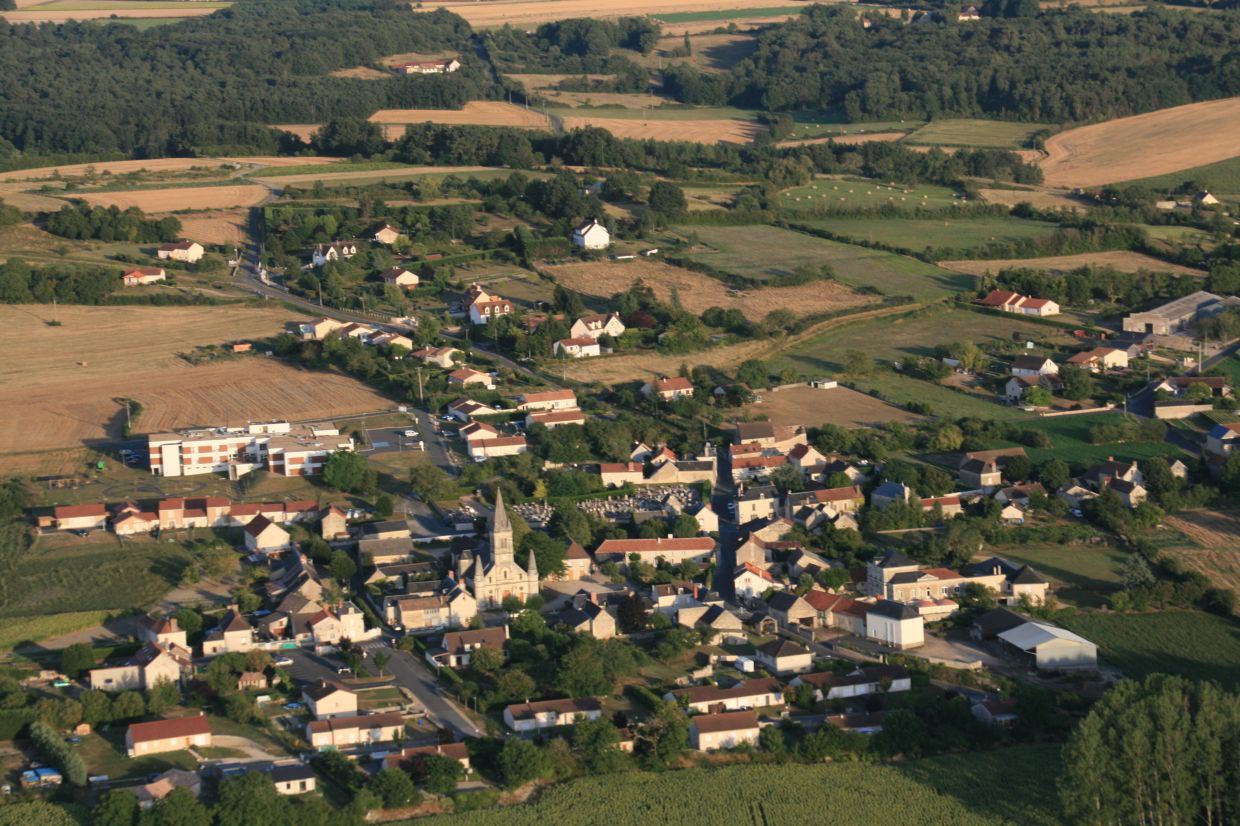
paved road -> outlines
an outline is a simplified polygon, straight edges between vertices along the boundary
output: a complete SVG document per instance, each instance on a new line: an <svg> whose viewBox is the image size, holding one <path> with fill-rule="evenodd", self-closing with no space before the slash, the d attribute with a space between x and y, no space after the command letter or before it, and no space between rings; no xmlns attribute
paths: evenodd
<svg viewBox="0 0 1240 826"><path fill-rule="evenodd" d="M729 603L736 601L732 574L736 566L736 551L739 539L739 530L728 509L733 499L735 492L731 476L730 460L725 452L719 452L717 460L717 479L712 491L711 504L712 508L719 517L719 543L718 558L713 584L714 590Z"/></svg>

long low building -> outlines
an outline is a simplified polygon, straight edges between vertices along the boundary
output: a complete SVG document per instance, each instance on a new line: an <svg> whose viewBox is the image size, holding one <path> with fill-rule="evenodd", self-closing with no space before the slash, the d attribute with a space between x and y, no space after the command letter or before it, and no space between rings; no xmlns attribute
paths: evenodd
<svg viewBox="0 0 1240 826"><path fill-rule="evenodd" d="M403 737L405 729L403 717L398 711L379 714L335 717L307 722L306 737L314 749L321 751L372 745L396 741Z"/></svg>
<svg viewBox="0 0 1240 826"><path fill-rule="evenodd" d="M244 427L218 427L148 435L148 450L150 468L153 474L168 477L223 473L233 480L260 468L281 476L303 476L320 474L328 458L337 451L353 451L353 439L330 423L291 424L285 421L248 424Z"/></svg>
<svg viewBox="0 0 1240 826"><path fill-rule="evenodd" d="M780 682L775 677L743 681L726 689L711 684L670 690L664 695L664 699L671 702L683 702L686 708L693 712L706 713L741 710L784 705L783 691Z"/></svg>
<svg viewBox="0 0 1240 826"><path fill-rule="evenodd" d="M549 728L572 725L583 720L597 720L603 713L598 699L586 697L530 702L509 705L505 710L503 715L505 723L514 731L521 733L527 733Z"/></svg>
<svg viewBox="0 0 1240 826"><path fill-rule="evenodd" d="M116 534L126 536L152 532L157 529L166 531L196 528L243 528L260 518L279 525L292 523L312 524L320 520L319 504L312 500L260 503L235 503L224 497L208 496L202 497L165 499L148 506L154 509L147 510L131 501L108 506L102 503L56 507L53 512L52 524L59 530L96 530L111 527Z"/></svg>
<svg viewBox="0 0 1240 826"><path fill-rule="evenodd" d="M186 750L196 747L208 747L212 745L212 734L207 717L201 713L197 715L186 717L131 724L126 731L126 743L128 756L134 758L152 754Z"/></svg>
<svg viewBox="0 0 1240 826"><path fill-rule="evenodd" d="M715 540L709 537L693 537L689 538L622 539L608 539L601 543L595 551L595 557L598 562L615 561L622 563L629 561L632 555L636 554L643 562L654 563L661 558L674 565L687 560L702 563L709 563L713 557L717 546Z"/></svg>

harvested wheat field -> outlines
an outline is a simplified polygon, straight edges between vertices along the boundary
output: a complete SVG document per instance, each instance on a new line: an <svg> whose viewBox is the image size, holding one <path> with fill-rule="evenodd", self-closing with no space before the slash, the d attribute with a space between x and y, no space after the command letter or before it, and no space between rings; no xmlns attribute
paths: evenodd
<svg viewBox="0 0 1240 826"><path fill-rule="evenodd" d="M377 111L368 119L372 122L382 124L386 127L399 126L401 134L405 125L429 122L451 125L505 126L532 129L547 129L549 125L546 117L538 112L505 102L487 101L470 101L460 109L387 109Z"/></svg>
<svg viewBox="0 0 1240 826"><path fill-rule="evenodd" d="M337 77L370 80L386 80L396 76L390 72L385 72L366 66L357 66L353 67L335 70L329 73L330 76Z"/></svg>
<svg viewBox="0 0 1240 826"><path fill-rule="evenodd" d="M66 205L66 201L43 194L22 191L23 184L0 184L0 201L28 212L55 211Z"/></svg>
<svg viewBox="0 0 1240 826"><path fill-rule="evenodd" d="M123 413L121 398L134 398L146 408L138 429L152 431L199 424L243 423L247 418L311 418L343 415L391 407L391 402L358 382L339 374L304 371L253 354L194 367L177 356L201 345L270 336L281 331L291 319L285 310L242 307L59 307L54 311L62 326L47 325L53 309L43 305L0 305L0 351L8 356L0 366L0 454L81 446L83 442L120 436Z"/></svg>
<svg viewBox="0 0 1240 826"><path fill-rule="evenodd" d="M116 206L121 209L137 207L145 212L167 212L188 209L224 209L259 205L270 196L270 192L266 187L255 184L221 186L182 187L91 193L83 193L78 196L90 203L102 206Z"/></svg>
<svg viewBox="0 0 1240 826"><path fill-rule="evenodd" d="M856 145L871 142L892 142L897 141L905 137L907 133L903 132L875 132L821 137L801 140L785 140L778 143L778 147L792 147L833 142L842 145Z"/></svg>
<svg viewBox="0 0 1240 826"><path fill-rule="evenodd" d="M987 203L994 203L1012 207L1022 202L1026 202L1038 209L1087 209L1088 205L1083 202L1065 194L1039 190L980 189L979 193Z"/></svg>
<svg viewBox="0 0 1240 826"><path fill-rule="evenodd" d="M842 386L830 389L817 389L804 385L761 392L762 401L748 406L744 411L751 416L764 416L775 425L802 425L818 427L828 424L851 428L873 426L894 421L905 423L920 421L921 417L860 392Z"/></svg>
<svg viewBox="0 0 1240 826"><path fill-rule="evenodd" d="M450 2L425 6L426 10L443 7L467 20L474 28L506 25L523 26L528 24L584 17L596 18L651 15L656 16L662 13L707 12L731 9L746 9L789 6L787 0L649 0L616 0L603 7L592 0L494 0L486 3L466 2ZM710 23L712 29L724 24L716 19Z"/></svg>
<svg viewBox="0 0 1240 826"><path fill-rule="evenodd" d="M1104 252L1026 259L972 260L938 262L938 266L957 272L973 275L998 272L1005 269L1024 268L1061 271L1067 271L1086 266L1108 266L1124 272L1154 271L1205 277L1205 273L1200 270L1173 264L1139 253L1127 251Z"/></svg>
<svg viewBox="0 0 1240 826"><path fill-rule="evenodd" d="M1240 597L1240 550L1237 546L1237 539L1240 535L1240 518L1237 514L1218 511L1189 511L1166 517L1165 523L1187 535L1200 547L1169 549L1167 553L1183 562L1186 566L1203 574L1219 587L1230 589Z"/></svg>
<svg viewBox="0 0 1240 826"><path fill-rule="evenodd" d="M760 134L766 132L765 127L753 121L736 118L692 120L660 120L655 117L648 119L574 116L562 117L565 130L591 126L605 129L618 138L626 138L642 140L677 141L712 144L719 143L750 143Z"/></svg>
<svg viewBox="0 0 1240 826"><path fill-rule="evenodd" d="M1240 96L1227 99L1196 103L1086 126L1057 134L1046 141L1047 158L1040 162L1047 185L1069 187L1096 186L1170 173L1240 156Z"/></svg>
<svg viewBox="0 0 1240 826"><path fill-rule="evenodd" d="M245 209L233 209L197 214L175 215L182 225L181 236L204 244L237 245L243 243L246 237L248 217ZM150 215L149 217L156 220L166 216L162 215Z"/></svg>
<svg viewBox="0 0 1240 826"><path fill-rule="evenodd" d="M259 167L271 167L340 162L342 158L325 156L321 157L263 156L239 157L187 158L171 158L121 161L109 161L33 168L0 173L0 182L43 180L58 175L63 178L106 174L119 175L137 172L182 172L194 169L207 169L223 167L227 164L238 164ZM225 169L230 173L235 170Z"/></svg>
<svg viewBox="0 0 1240 826"><path fill-rule="evenodd" d="M93 5L85 4L63 6L59 4L49 3L47 8L40 8L35 4L19 10L0 13L0 17L11 23L58 23L115 18L179 18L205 16L232 4L228 3L189 2L164 4L144 1L140 2L112 2Z"/></svg>
<svg viewBox="0 0 1240 826"><path fill-rule="evenodd" d="M738 297L729 296L727 287L716 279L659 261L631 261L570 264L546 267L559 283L584 295L606 298L625 290L638 280L643 280L661 300L668 301L675 289L683 308L697 315L711 307L740 310L750 320L760 320L773 310L782 309L802 315L806 309L819 314L872 303L874 299L835 282L821 282L791 287L773 287L743 291Z"/></svg>

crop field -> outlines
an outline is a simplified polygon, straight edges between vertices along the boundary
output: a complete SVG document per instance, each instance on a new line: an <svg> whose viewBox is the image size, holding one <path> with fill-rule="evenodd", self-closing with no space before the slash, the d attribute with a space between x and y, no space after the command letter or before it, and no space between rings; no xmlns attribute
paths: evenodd
<svg viewBox="0 0 1240 826"><path fill-rule="evenodd" d="M1060 545L1056 544L1032 545L989 546L977 557L978 561L997 555L1016 563L1030 564L1050 582L1055 596L1060 602L1079 607L1100 608L1108 594L1121 588L1120 571L1127 554L1111 547L1078 544Z"/></svg>
<svg viewBox="0 0 1240 826"><path fill-rule="evenodd" d="M230 6L232 2L206 2L202 0L18 0L16 11L0 13L0 17L6 18L13 23L63 22L73 20L90 20L106 18L173 18L209 15L218 9Z"/></svg>
<svg viewBox="0 0 1240 826"><path fill-rule="evenodd" d="M1237 546L1237 539L1240 535L1240 516L1233 512L1208 511L1187 511L1163 518L1166 524L1189 537L1197 547L1179 547L1166 549L1166 553L1209 578L1216 586L1230 590L1240 598L1240 550Z"/></svg>
<svg viewBox="0 0 1240 826"><path fill-rule="evenodd" d="M63 613L5 618L0 618L0 651L6 651L24 642L43 640L94 627L106 620L110 612L106 611L75 611Z"/></svg>
<svg viewBox="0 0 1240 826"><path fill-rule="evenodd" d="M1097 186L1187 170L1240 156L1240 143L1235 138L1240 129L1240 96L1227 99L1195 103L1073 129L1051 137L1046 143L1047 157L1041 164L1047 185L1071 187Z"/></svg>
<svg viewBox="0 0 1240 826"><path fill-rule="evenodd" d="M0 454L72 447L119 434L124 418L123 398L136 399L146 407L138 428L147 432L197 424L243 423L248 419L284 417L296 420L348 414L392 407L392 403L360 383L337 373L303 371L259 356L244 356L193 368L177 356L203 345L274 335L290 320L286 311L243 307L58 307L55 315L63 326L48 326L52 308L41 305L9 305L0 307L0 349L7 357L0 367L0 419L11 424L0 431Z"/></svg>
<svg viewBox="0 0 1240 826"><path fill-rule="evenodd" d="M1162 190L1175 188L1188 181L1193 181L1212 192L1219 197L1235 198L1240 196L1240 157L1157 176L1126 181L1125 184L1137 185Z"/></svg>
<svg viewBox="0 0 1240 826"><path fill-rule="evenodd" d="M947 208L966 201L950 188L926 184L904 186L896 184L885 184L859 179L828 179L824 178L807 185L784 190L780 196L780 208L794 212L802 210L869 207L875 209L889 205L905 209L924 208Z"/></svg>
<svg viewBox="0 0 1240 826"><path fill-rule="evenodd" d="M1060 271L1068 271L1087 266L1110 267L1123 272L1158 271L1182 275L1205 276L1204 271L1166 262L1148 255L1129 251L1110 251L1027 259L968 260L939 262L940 267L960 273L980 275L1018 268L1027 268Z"/></svg>
<svg viewBox="0 0 1240 826"><path fill-rule="evenodd" d="M1047 125L973 119L934 120L909 134L906 141L911 144L1015 149L1024 146L1033 133L1046 128Z"/></svg>
<svg viewBox="0 0 1240 826"><path fill-rule="evenodd" d="M140 176L156 179L181 177L185 173L194 172L211 173L233 173L232 164L257 168L297 166L307 164L306 158L285 156L239 156L241 157L173 158L97 162L32 168L0 172L0 182L8 183L24 181L49 181L55 178L94 178L96 182L108 180L108 176ZM318 156L313 161L319 164L338 162L343 159L327 156Z"/></svg>
<svg viewBox="0 0 1240 826"><path fill-rule="evenodd" d="M797 221L804 224L845 236L856 241L885 244L916 252L932 247L949 247L955 249L972 249L994 241L1013 241L1046 236L1054 232L1056 225L1046 222L1005 217L956 218L948 216L941 218L913 218L896 220L879 218L851 217L844 216Z"/></svg>
<svg viewBox="0 0 1240 826"><path fill-rule="evenodd" d="M311 173L294 171L288 175L279 170L273 170L270 174L264 173L260 180L278 186L302 186L321 181L326 184L375 183L390 181L401 181L430 176L445 177L449 175L468 177L507 176L511 170L479 166L442 167L438 166L401 166L367 171L352 171ZM539 173L528 173L532 176Z"/></svg>
<svg viewBox="0 0 1240 826"><path fill-rule="evenodd" d="M242 209L233 209L194 214L176 215L182 226L181 236L205 244L237 245L243 242L246 236L248 221L247 211ZM160 215L151 215L152 220L164 217Z"/></svg>
<svg viewBox="0 0 1240 826"><path fill-rule="evenodd" d="M701 13L711 15L729 12L742 15L754 10L768 16L776 15L790 8L788 0L619 0L602 8L591 0L495 0L487 3L461 2L448 2L440 5L464 18L475 28L497 27L507 24L522 26L572 18L591 17L595 18L650 15L662 18L668 14ZM712 16L712 20L727 19Z"/></svg>
<svg viewBox="0 0 1240 826"><path fill-rule="evenodd" d="M868 132L866 133L831 135L804 139L780 141L777 145L784 148L833 142L840 145L858 145L870 142L895 142L901 140L906 136L904 132Z"/></svg>
<svg viewBox="0 0 1240 826"><path fill-rule="evenodd" d="M1100 661L1119 668L1128 676L1138 678L1154 673L1174 674L1197 680L1214 680L1233 688L1240 686L1240 626L1232 620L1199 611L1168 610L1159 612L1136 614L1089 612L1067 612L1056 617L1061 624L1098 645Z"/></svg>
<svg viewBox="0 0 1240 826"><path fill-rule="evenodd" d="M1074 209L1084 211L1088 209L1088 204L1065 194L1038 190L1008 189L980 189L979 192L985 202L1013 207L1021 203L1027 203L1038 209Z"/></svg>
<svg viewBox="0 0 1240 826"><path fill-rule="evenodd" d="M752 120L734 117L720 118L693 118L697 111L680 109L663 112L657 109L651 111L627 110L630 115L624 116L625 110L608 110L601 116L585 116L574 110L575 114L562 117L564 128L569 130L591 126L607 130L617 138L643 140L676 141L711 144L722 143L750 143L759 135L765 132L766 128ZM672 117L662 117L672 112L677 114ZM687 112L691 117L679 117Z"/></svg>
<svg viewBox="0 0 1240 826"><path fill-rule="evenodd" d="M818 427L828 424L849 428L874 426L893 421L905 423L921 421L921 417L860 392L842 386L830 389L817 389L803 386L761 392L762 400L747 407L746 414L763 416L776 425L802 425Z"/></svg>
<svg viewBox="0 0 1240 826"><path fill-rule="evenodd" d="M1111 457L1121 460L1140 460L1156 456L1183 457L1182 451L1168 442L1149 442L1094 444L1090 442L1090 430L1100 425L1120 423L1125 415L1117 411L1092 414L1056 417L1037 417L1030 420L1024 427L1045 433L1052 439L1053 445L1047 448L1026 448L1030 459L1036 462L1057 458L1069 463L1083 466L1104 461ZM1011 446L1010 442L993 446ZM1043 328L1043 338L1048 328Z"/></svg>
<svg viewBox="0 0 1240 826"><path fill-rule="evenodd" d="M873 298L859 294L837 283L821 282L798 286L745 290L738 296L729 296L726 284L708 276L658 261L632 261L571 264L547 267L559 283L585 295L605 299L625 290L640 279L650 286L661 300L668 301L675 289L683 308L697 315L711 307L740 310L751 320L760 320L773 310L784 309L800 314L806 311L825 313L872 302Z"/></svg>
<svg viewBox="0 0 1240 826"><path fill-rule="evenodd" d="M532 129L549 129L547 118L536 111L504 102L490 101L470 101L460 109L390 109L377 111L368 119L372 122L384 125L385 131L390 131L395 126L395 136L402 135L406 125L430 122L439 124L460 125L504 126Z"/></svg>
<svg viewBox="0 0 1240 826"><path fill-rule="evenodd" d="M121 209L137 207L145 212L168 212L185 209L226 209L259 205L270 196L270 191L265 187L255 184L224 186L178 187L170 188L91 193L77 195L89 203L106 207L115 206Z"/></svg>
<svg viewBox="0 0 1240 826"><path fill-rule="evenodd" d="M708 249L694 249L687 257L720 270L751 278L771 278L790 273L802 266L831 265L839 282L855 288L871 287L886 295L910 295L916 300L935 300L973 287L973 278L955 274L915 259L886 252L822 239L805 234L768 226L714 227L701 226L681 229L681 233L694 233Z"/></svg>
<svg viewBox="0 0 1240 826"><path fill-rule="evenodd" d="M675 374L681 365L687 361L693 366L713 367L732 371L739 363L752 358L763 358L771 352L771 345L766 341L749 340L735 344L705 349L686 356L682 354L664 355L653 350L623 355L571 360L558 367L566 379L585 383L596 382L608 385Z"/></svg>
<svg viewBox="0 0 1240 826"><path fill-rule="evenodd" d="M390 72L386 72L367 66L356 66L353 67L335 70L329 73L330 76L348 78L368 80L387 80L397 76Z"/></svg>
<svg viewBox="0 0 1240 826"><path fill-rule="evenodd" d="M55 613L62 608L72 608L74 612L128 609L153 603L177 583L190 557L180 545L150 541L128 540L122 544L115 536L102 534L91 538L63 535L40 537L25 554L13 560L5 560L5 575L0 578L0 617L9 618Z"/></svg>
<svg viewBox="0 0 1240 826"><path fill-rule="evenodd" d="M1061 822L1054 795L1045 792L1055 781L1060 765L1058 745L1025 747L910 761L896 765L841 763L826 765L736 765L657 773L636 772L578 779L547 788L530 804L408 821L453 826L541 826L548 823L578 823L584 826L630 826L653 823L674 823L683 826L711 826L720 822L719 812L729 812L737 823L777 826L806 822L806 812L814 812L812 822L826 826L895 822L910 818L960 826L1014 824L1048 826Z"/></svg>

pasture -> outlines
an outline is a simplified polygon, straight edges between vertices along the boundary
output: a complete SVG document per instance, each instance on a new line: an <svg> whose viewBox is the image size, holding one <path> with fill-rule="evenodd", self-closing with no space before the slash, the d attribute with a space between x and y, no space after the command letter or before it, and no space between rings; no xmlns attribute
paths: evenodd
<svg viewBox="0 0 1240 826"><path fill-rule="evenodd" d="M1030 459L1036 463L1054 458L1083 467L1105 461L1110 457L1120 460L1140 460L1157 456L1182 457L1181 451L1169 442L1145 442L1094 444L1090 441L1090 430L1101 425L1113 425L1121 422L1125 414L1116 411L1103 413L1031 419L1024 427L1045 433L1052 439L1052 446L1045 448L1026 448Z"/></svg>
<svg viewBox="0 0 1240 826"><path fill-rule="evenodd" d="M842 386L830 389L814 389L806 385L761 392L762 401L745 407L745 414L753 416L763 416L776 425L801 425L819 427L830 424L848 428L871 427L894 421L904 423L922 421L921 417L870 396Z"/></svg>
<svg viewBox="0 0 1240 826"><path fill-rule="evenodd" d="M885 184L863 179L837 178L823 178L806 185L785 190L780 195L780 208L789 212L840 209L878 208L891 206L907 210L948 208L966 201L950 188L928 184L915 185Z"/></svg>
<svg viewBox="0 0 1240 826"><path fill-rule="evenodd" d="M1124 182L1127 185L1143 186L1158 190L1170 190L1190 181L1213 192L1216 196L1233 198L1240 197L1240 157L1230 159L1152 177L1142 178Z"/></svg>
<svg viewBox="0 0 1240 826"><path fill-rule="evenodd" d="M769 279L788 274L803 266L816 267L826 264L832 267L839 282L854 288L872 288L885 295L906 295L920 301L936 300L973 287L973 278L952 273L921 261L892 253L836 242L770 226L717 227L700 226L680 229L681 234L695 236L701 244L689 249L686 257L721 271L748 278Z"/></svg>
<svg viewBox="0 0 1240 826"><path fill-rule="evenodd" d="M684 309L699 315L708 308L740 309L749 320L758 321L774 310L785 309L800 314L807 312L827 313L872 302L872 298L857 293L837 283L819 282L800 286L767 288L741 291L740 295L729 295L727 286L717 279L659 261L641 260L628 262L605 262L570 264L546 267L559 283L588 297L608 299L640 280L650 287L661 300L670 302L674 291ZM606 301L598 305L606 310Z"/></svg>
<svg viewBox="0 0 1240 826"><path fill-rule="evenodd" d="M1049 138L1046 143L1047 158L1040 162L1047 185L1067 187L1097 186L1179 172L1240 157L1240 143L1234 139L1240 127L1240 96L1225 99L1195 103L1072 129Z"/></svg>
<svg viewBox="0 0 1240 826"><path fill-rule="evenodd" d="M1048 128L1048 125L1001 121L970 119L933 120L910 133L904 142L918 145L1015 149L1025 146L1035 132Z"/></svg>
<svg viewBox="0 0 1240 826"><path fill-rule="evenodd" d="M1001 259L979 260L940 261L938 266L951 271L972 275L983 275L1009 269L1026 268L1065 272L1088 266L1110 267L1123 272L1135 273L1143 271L1153 271L1204 277L1205 273L1200 270L1171 263L1140 253L1128 251L1110 251L1025 259Z"/></svg>
<svg viewBox="0 0 1240 826"><path fill-rule="evenodd" d="M589 826L674 823L684 826L705 826L718 823L720 811L733 812L739 822L776 825L805 822L807 812L819 812L811 820L820 824L889 823L911 818L960 826L1011 824L1047 826L1061 822L1054 796L1046 793L1060 770L1059 746L1043 745L908 761L900 764L838 763L823 765L725 765L659 773L635 772L577 779L549 787L531 804L432 817L423 822L445 826L540 826L547 823L580 822Z"/></svg>
<svg viewBox="0 0 1240 826"><path fill-rule="evenodd" d="M1233 689L1240 685L1240 625L1231 620L1204 612L1184 610L1167 610L1157 612L1134 614L1103 613L1094 611L1064 612L1055 618L1064 626L1098 645L1100 661L1120 669L1128 676L1139 679L1151 673L1173 674L1196 680L1215 680Z"/></svg>
<svg viewBox="0 0 1240 826"><path fill-rule="evenodd" d="M590 0L496 0L487 3L449 2L440 5L464 18L475 28L497 27L507 24L523 27L551 21L587 17L597 18L650 15L664 19L665 15L691 13L714 15L723 13L744 14L757 10L766 17L786 15L799 11L800 7L790 7L787 0L617 0L603 8ZM426 5L425 10L432 10L432 5Z"/></svg>
<svg viewBox="0 0 1240 826"><path fill-rule="evenodd" d="M200 424L240 424L250 419L288 418L293 420L323 418L392 407L392 402L358 382L340 374L302 370L252 354L192 367L178 356L202 345L268 337L281 331L290 319L285 310L236 306L216 307L67 306L55 310L61 326L50 326L51 308L41 305L0 306L0 351L9 356L0 367L0 419L24 424L0 431L0 453L66 448L120 435L124 419L123 397L135 399L146 408L138 425L142 433Z"/></svg>
<svg viewBox="0 0 1240 826"><path fill-rule="evenodd" d="M989 546L977 557L977 561L998 555L1013 562L1031 565L1050 582L1055 598L1061 602L1079 607L1100 607L1108 594L1121 588L1120 571L1126 554L1112 547L1077 544Z"/></svg>
<svg viewBox="0 0 1240 826"><path fill-rule="evenodd" d="M900 248L912 252L918 252L932 247L968 250L993 242L1010 242L1050 235L1057 227L1052 223L1006 217L955 218L949 215L941 218L911 218L896 220L891 219L841 216L797 221L803 224L829 231L859 242L879 243Z"/></svg>

